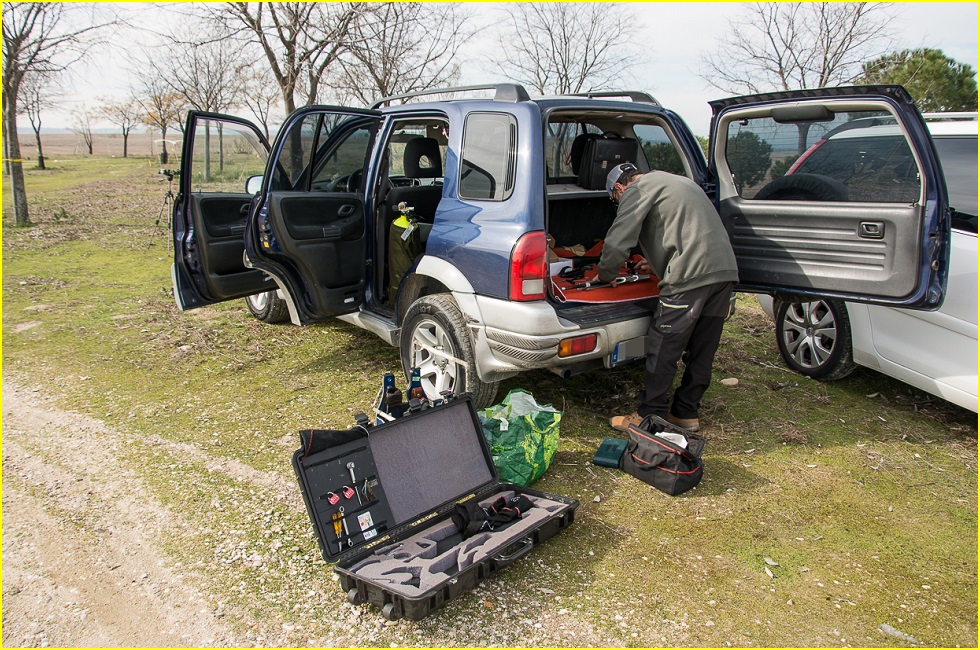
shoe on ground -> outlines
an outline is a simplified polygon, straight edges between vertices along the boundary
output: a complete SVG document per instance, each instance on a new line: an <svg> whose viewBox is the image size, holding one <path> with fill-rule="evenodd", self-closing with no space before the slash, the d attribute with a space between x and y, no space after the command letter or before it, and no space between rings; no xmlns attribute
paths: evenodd
<svg viewBox="0 0 980 650"><path fill-rule="evenodd" d="M700 428L698 418L692 418L686 419L677 417L670 413L665 420L671 424L691 433L698 432Z"/></svg>
<svg viewBox="0 0 980 650"><path fill-rule="evenodd" d="M636 411L628 415L612 417L609 422L612 428L622 432L627 432L630 425L639 426L643 419Z"/></svg>

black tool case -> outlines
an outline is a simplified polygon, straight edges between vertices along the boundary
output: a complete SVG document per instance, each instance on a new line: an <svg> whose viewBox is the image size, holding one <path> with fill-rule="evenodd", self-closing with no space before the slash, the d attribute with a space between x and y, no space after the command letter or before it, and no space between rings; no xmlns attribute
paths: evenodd
<svg viewBox="0 0 980 650"><path fill-rule="evenodd" d="M607 189L605 185L606 179L612 168L622 163L628 162L635 163L637 159L638 145L638 140L604 136L590 139L586 142L582 160L580 164L578 184L586 189L593 190Z"/></svg>
<svg viewBox="0 0 980 650"><path fill-rule="evenodd" d="M334 564L350 603L369 603L381 609L384 618L417 620L476 586L490 575L530 552L534 547L572 524L578 500L500 482L478 418L470 399L464 397L375 427L339 431L301 432L302 447L293 454L293 464L324 560ZM522 494L535 504L503 529L479 532L464 540L452 517L457 504L475 500L483 507ZM342 507L344 512L338 528L334 527Z"/></svg>

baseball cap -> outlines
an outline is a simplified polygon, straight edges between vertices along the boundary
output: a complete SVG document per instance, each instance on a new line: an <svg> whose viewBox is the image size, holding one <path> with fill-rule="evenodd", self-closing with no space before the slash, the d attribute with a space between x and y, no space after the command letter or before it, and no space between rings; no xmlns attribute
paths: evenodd
<svg viewBox="0 0 980 650"><path fill-rule="evenodd" d="M637 172L637 168L632 162L626 162L613 167L607 175L606 184L607 191L611 197L615 184L618 182L623 182L622 177L627 174L631 174Z"/></svg>

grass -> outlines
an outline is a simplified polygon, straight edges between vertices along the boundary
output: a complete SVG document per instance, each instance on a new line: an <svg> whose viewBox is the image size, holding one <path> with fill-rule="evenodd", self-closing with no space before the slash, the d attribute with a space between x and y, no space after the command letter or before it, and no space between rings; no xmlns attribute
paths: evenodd
<svg viewBox="0 0 980 650"><path fill-rule="evenodd" d="M606 418L635 408L643 370L633 366L564 380L545 372L530 372L503 383L500 395L519 386L564 410L561 447L553 466L535 488L581 499L574 526L466 597L419 623L384 627L368 616L351 628L348 606L319 555L288 464L301 427L348 427L355 412L368 409L383 372L398 369L398 353L372 335L339 321L306 328L263 325L250 317L242 301L179 314L170 292L168 232L155 222L167 186L150 160L64 158L46 172L27 170L33 227L14 228L5 193L3 224L3 372L56 394L61 406L95 416L131 437L123 461L173 513L176 523L163 542L174 559L195 570L199 582L243 628L275 630L294 623L323 645L495 645L890 646L904 642L878 630L884 622L935 647L977 645L977 416L867 370L830 385L805 379L782 367L769 324L752 296L739 296L739 311L726 329L714 376L739 378L736 388L713 383L702 408L708 441L703 482L689 494L672 499L623 474L587 463L608 430ZM504 615L517 623L517 631L493 627ZM240 472L215 471L215 463L238 463Z"/></svg>

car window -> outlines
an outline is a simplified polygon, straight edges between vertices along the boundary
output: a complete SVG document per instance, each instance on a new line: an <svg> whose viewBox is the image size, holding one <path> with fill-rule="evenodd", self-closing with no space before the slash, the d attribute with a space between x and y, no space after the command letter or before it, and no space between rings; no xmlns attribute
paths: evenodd
<svg viewBox="0 0 980 650"><path fill-rule="evenodd" d="M332 146L324 160L318 162L313 176L312 189L329 190L334 189L333 185L335 181L362 172L371 140L371 130L366 127L360 127L343 135L340 142ZM325 120L320 132L319 143L326 143L332 128Z"/></svg>
<svg viewBox="0 0 980 650"><path fill-rule="evenodd" d="M499 113L471 113L466 119L464 126L459 185L458 193L461 198L500 201L506 200L513 192L517 137L517 121L512 115Z"/></svg>
<svg viewBox="0 0 980 650"><path fill-rule="evenodd" d="M310 189L321 191L353 191L358 183L372 139L373 122L365 122L364 117L330 113L311 113L303 116L291 124L282 139L281 147L270 185L271 191L306 191Z"/></svg>
<svg viewBox="0 0 980 650"><path fill-rule="evenodd" d="M934 138L946 181L950 205L954 209L953 227L977 234L977 196L978 188L977 141L976 137L941 137Z"/></svg>
<svg viewBox="0 0 980 650"><path fill-rule="evenodd" d="M563 182L575 183L578 178L578 165L582 154L582 141L576 146L576 140L583 134L598 135L602 133L601 129L593 124L576 122L548 122L546 131L545 152L548 178L550 183ZM573 160L576 156L579 160Z"/></svg>
<svg viewBox="0 0 980 650"><path fill-rule="evenodd" d="M686 171L679 152L665 130L660 125L644 124L636 124L634 128L634 132L646 159L650 170L658 170L680 175L684 175Z"/></svg>
<svg viewBox="0 0 980 650"><path fill-rule="evenodd" d="M407 176L405 157L409 142L421 138L426 138L438 145L440 162L432 161L426 162L426 166L444 170L448 152L448 123L444 120L426 119L403 120L395 123L387 144L388 171L389 177L403 177ZM427 177L426 181L421 184L431 184L435 180ZM439 174L440 179L444 174Z"/></svg>
<svg viewBox="0 0 980 650"><path fill-rule="evenodd" d="M305 188L304 176L312 156L312 150L315 145L319 116L315 114L308 114L292 124L282 141L282 145L277 161L277 173L273 175L269 188L274 191L279 191Z"/></svg>
<svg viewBox="0 0 980 650"><path fill-rule="evenodd" d="M228 122L199 119L196 124L190 164L191 174L191 191L215 193L222 192L243 192L245 178L264 174L267 154L264 147L249 128Z"/></svg>
<svg viewBox="0 0 980 650"><path fill-rule="evenodd" d="M742 198L764 200L794 200L911 203L919 199L921 190L917 164L903 132L889 112L835 113L830 120L815 122L778 122L771 117L736 120L728 125L726 156L737 190Z"/></svg>

